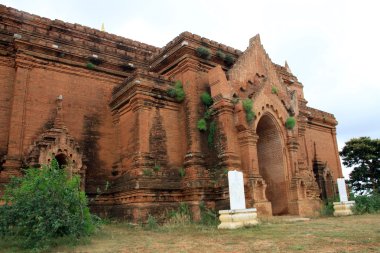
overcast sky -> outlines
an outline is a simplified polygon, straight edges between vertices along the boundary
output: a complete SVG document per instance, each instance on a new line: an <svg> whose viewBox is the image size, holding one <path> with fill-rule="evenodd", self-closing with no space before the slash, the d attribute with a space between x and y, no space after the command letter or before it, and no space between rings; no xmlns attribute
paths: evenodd
<svg viewBox="0 0 380 253"><path fill-rule="evenodd" d="M380 72L380 1L374 0L353 1L349 0L288 0L268 0L264 1L222 0L167 0L163 1L155 0L116 0L112 1L84 0L77 1L71 0L50 1L46 0L1 0L2 4L45 17L56 19L100 29L103 21L107 32L112 33L159 47L163 46L183 31L188 31L244 51L250 38L259 33L263 44L272 61L282 65L286 59L292 71L304 85L304 92L308 105L334 114L339 122L337 129L339 150L350 138L364 136L380 139L380 86L378 73ZM344 173L347 178L348 170L344 169Z"/></svg>

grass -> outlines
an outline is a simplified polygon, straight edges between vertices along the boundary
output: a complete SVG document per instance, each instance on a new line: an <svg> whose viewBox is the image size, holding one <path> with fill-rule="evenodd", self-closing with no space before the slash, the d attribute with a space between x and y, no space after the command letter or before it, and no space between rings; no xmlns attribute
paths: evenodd
<svg viewBox="0 0 380 253"><path fill-rule="evenodd" d="M112 223L104 225L103 229L89 238L82 240L78 246L68 246L63 241L58 247L48 252L92 252L96 253L119 252L123 253L130 252L202 252L206 250L210 253L215 252L380 252L380 213L370 215L359 215L335 218L335 217L313 219L305 222L290 223L277 218L267 219L256 227L233 230L219 230L214 227L191 224L182 226L164 225L152 230L148 230L140 226L132 226L126 223ZM17 248L17 242L8 238L0 239L0 252L26 252Z"/></svg>

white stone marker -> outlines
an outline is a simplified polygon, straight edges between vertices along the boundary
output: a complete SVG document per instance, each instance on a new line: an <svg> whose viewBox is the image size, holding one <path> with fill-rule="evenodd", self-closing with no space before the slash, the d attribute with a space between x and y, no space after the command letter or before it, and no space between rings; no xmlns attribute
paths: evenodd
<svg viewBox="0 0 380 253"><path fill-rule="evenodd" d="M229 193L230 203L230 208L231 210L244 209L246 208L245 199L244 188L243 173L238 171L229 171L228 174Z"/></svg>
<svg viewBox="0 0 380 253"><path fill-rule="evenodd" d="M339 192L340 202L333 202L334 210L334 216L344 216L351 215L353 214L351 208L355 205L355 201L348 201L347 193L346 189L345 180L344 178L338 178L337 181L338 188Z"/></svg>
<svg viewBox="0 0 380 253"><path fill-rule="evenodd" d="M338 178L337 180L339 195L340 198L340 202L347 202L348 200L346 188L345 179L343 178Z"/></svg>
<svg viewBox="0 0 380 253"><path fill-rule="evenodd" d="M228 174L229 196L230 200L230 210L219 210L219 219L221 222L218 227L218 229L234 229L246 226L253 226L258 224L257 216L257 212L256 208L246 209L245 201L244 186L243 173L238 171L229 171Z"/></svg>

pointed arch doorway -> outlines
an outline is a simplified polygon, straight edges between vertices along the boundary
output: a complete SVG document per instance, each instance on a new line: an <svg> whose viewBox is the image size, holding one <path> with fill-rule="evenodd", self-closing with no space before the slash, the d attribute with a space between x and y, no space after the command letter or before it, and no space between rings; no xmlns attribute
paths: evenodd
<svg viewBox="0 0 380 253"><path fill-rule="evenodd" d="M273 215L281 215L288 214L288 195L285 170L285 160L283 150L284 150L283 145L284 146L279 127L271 114L265 114L260 119L257 126L256 131L259 138L257 145L259 168L259 172L267 184L266 193L267 200L271 202Z"/></svg>

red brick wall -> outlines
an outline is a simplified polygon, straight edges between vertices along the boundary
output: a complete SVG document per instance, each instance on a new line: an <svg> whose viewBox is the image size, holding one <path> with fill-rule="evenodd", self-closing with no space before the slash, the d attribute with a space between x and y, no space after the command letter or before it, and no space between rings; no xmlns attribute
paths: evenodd
<svg viewBox="0 0 380 253"><path fill-rule="evenodd" d="M186 142L185 129L183 124L184 120L181 117L180 113L179 108L175 109L172 108L168 109L161 109L161 113L163 120L163 126L166 131L167 143L167 152L168 156L169 166L182 167L183 165L183 160L186 153Z"/></svg>
<svg viewBox="0 0 380 253"><path fill-rule="evenodd" d="M333 129L321 127L313 125L308 125L305 137L308 148L309 156L309 164L311 164L315 154L314 149L314 141L316 145L316 151L320 161L327 161L327 166L334 172L335 182L337 177L342 177L341 167L337 149L336 144L336 137L333 133Z"/></svg>
<svg viewBox="0 0 380 253"><path fill-rule="evenodd" d="M0 156L6 154L7 151L8 141L10 119L10 115L12 103L13 86L15 75L15 70L13 67L0 65L0 123Z"/></svg>
<svg viewBox="0 0 380 253"><path fill-rule="evenodd" d="M26 82L26 96L24 106L25 110L23 118L22 150L23 154L27 155L30 146L39 134L40 134L47 128L54 117L56 105L55 100L58 95L64 95L63 105L64 123L68 129L70 134L81 144L82 148L88 152L86 155L92 162L91 169L111 169L115 154L113 150L116 146L111 114L108 105L112 90L116 84L114 77L108 81L105 76L101 78L91 71L88 71L82 74L76 74L60 71L60 69L52 69L32 68L29 73L29 77ZM12 117L21 116L12 113ZM18 138L15 142L21 142ZM83 146L90 145L90 148Z"/></svg>
<svg viewBox="0 0 380 253"><path fill-rule="evenodd" d="M121 157L122 163L121 165L124 170L128 168L132 167L132 163L133 155L137 150L136 146L137 138L137 122L136 124L137 117L135 113L131 110L120 113L120 124L119 122L120 130L120 135Z"/></svg>
<svg viewBox="0 0 380 253"><path fill-rule="evenodd" d="M121 149L122 162L122 166L125 171L133 167L133 156L138 150L137 145L141 145L148 148L149 135L156 112L155 106L145 109L147 110L142 117L146 124L139 124L138 121L140 111L134 111L129 108L120 113L120 139L122 150ZM165 129L166 139L166 144L168 159L168 166L173 167L183 167L183 160L186 150L186 140L184 132L184 127L181 121L180 112L178 107L174 108L172 107L168 108L164 107L159 109L162 120L163 129ZM138 138L140 135L140 131L143 138Z"/></svg>

